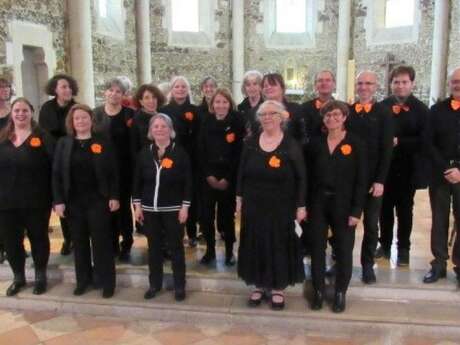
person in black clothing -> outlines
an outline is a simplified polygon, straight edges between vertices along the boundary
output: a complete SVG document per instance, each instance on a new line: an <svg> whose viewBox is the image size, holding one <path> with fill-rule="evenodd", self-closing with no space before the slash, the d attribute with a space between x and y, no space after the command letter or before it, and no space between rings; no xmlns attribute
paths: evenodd
<svg viewBox="0 0 460 345"><path fill-rule="evenodd" d="M415 72L411 66L400 66L393 70L390 76L392 95L381 103L388 107L391 111L395 130L393 142L393 155L388 175L385 182L385 192L383 196L382 207L380 218L380 246L377 250L375 258L381 257L390 258L394 223L394 209L396 209L397 221L397 245L398 249L397 260L397 266L409 266L410 236L412 229L413 210L415 190L427 187L427 181L424 175L428 166L426 156L421 150L428 114L428 107L411 94L414 86Z"/></svg>
<svg viewBox="0 0 460 345"><path fill-rule="evenodd" d="M264 101L256 112L261 124L262 132L247 139L244 144L239 166L237 186L236 209L241 216L240 244L238 254L238 275L249 285L256 285L248 301L249 306L254 307L260 305L267 293L271 295L271 307L276 310L283 309L285 304L283 291L287 286L304 281L304 269L301 255L300 240L296 234L294 221L301 222L306 218L305 200L306 186L306 178L305 165L302 152L297 142L289 136L284 134L283 128L286 124L285 108L279 101Z"/></svg>
<svg viewBox="0 0 460 345"><path fill-rule="evenodd" d="M242 89L242 93L246 96L242 102L237 106L237 110L241 113L243 119L247 119L247 126L246 131L249 136L251 131L249 118L251 115L251 110L258 107L263 102L262 91L262 80L263 76L260 72L255 70L251 70L246 72L243 77Z"/></svg>
<svg viewBox="0 0 460 345"><path fill-rule="evenodd" d="M5 293L8 297L16 294L26 285L25 272L24 230L26 230L32 249L35 271L34 294L41 294L45 292L47 287L46 271L50 252L50 244L48 234L49 219L51 211L51 169L54 147L54 139L48 134L39 128L33 119L33 107L26 98L17 98L12 105L11 116L6 127L0 133L0 236L4 241L9 263L14 275L14 280Z"/></svg>
<svg viewBox="0 0 460 345"><path fill-rule="evenodd" d="M216 79L211 76L206 76L202 81L200 85L200 89L203 96L201 104L198 106L199 118L200 124L209 114L209 103L218 86Z"/></svg>
<svg viewBox="0 0 460 345"><path fill-rule="evenodd" d="M453 207L453 213L456 224L460 224L460 120L460 68L456 68L449 77L450 97L432 106L430 110L426 144L432 161L433 172L429 187L429 191L432 214L431 243L431 250L434 258L431 262L431 268L424 278L424 283L432 283L446 276L446 262L449 258L448 249L449 218L451 203ZM452 252L452 260L460 288L460 237L457 233Z"/></svg>
<svg viewBox="0 0 460 345"><path fill-rule="evenodd" d="M186 229L190 247L196 247L197 243L197 224L199 211L198 206L199 195L198 197L199 183L198 162L196 150L199 125L198 110L196 106L192 104L190 100L191 96L190 84L186 78L182 76L174 76L170 84L169 103L159 110L160 112L169 115L173 122L176 135L175 141L185 149L191 159L192 173L194 177L194 191L187 221Z"/></svg>
<svg viewBox="0 0 460 345"><path fill-rule="evenodd" d="M314 290L314 295L311 307L315 310L321 309L323 304L325 284L325 254L329 225L332 230L334 238L334 248L336 255L336 266L335 295L333 307L333 312L341 312L345 310L345 297L352 274L353 250L356 226L360 219L366 196L367 189L366 166L366 155L362 143L358 137L346 131L344 125L349 112L348 104L338 101L329 101L321 107L321 115L328 134L313 138L308 147L307 176L313 183L307 183L310 187L307 204L307 208L312 236L312 250L311 254L312 264L312 279Z"/></svg>
<svg viewBox="0 0 460 345"><path fill-rule="evenodd" d="M0 130L2 130L6 125L8 121L11 109L10 101L13 94L11 84L8 80L4 78L0 78ZM5 250L3 241L0 237L0 263L3 263L6 258Z"/></svg>
<svg viewBox="0 0 460 345"><path fill-rule="evenodd" d="M119 170L120 184L120 209L112 214L112 228L114 251L115 256L119 256L120 261L129 261L131 248L133 243L133 217L131 209L131 197L132 175L133 167L130 146L130 134L133 121L134 112L132 109L122 106L123 96L126 90L124 85L117 77L107 82L105 94L105 103L94 110L95 118L95 130L99 133L104 134L108 139L112 141L112 146L115 150ZM122 240L121 245L118 241L121 234Z"/></svg>
<svg viewBox="0 0 460 345"><path fill-rule="evenodd" d="M60 138L66 135L65 121L68 111L75 103L73 97L78 94L78 85L73 77L63 74L58 74L51 78L46 85L46 93L54 98L44 103L40 109L39 118L39 126L53 136L56 141ZM69 255L72 249L72 244L70 231L66 219L60 218L61 229L64 241L63 242L61 250L61 255Z"/></svg>
<svg viewBox="0 0 460 345"><path fill-rule="evenodd" d="M363 71L357 77L356 85L358 100L351 107L346 123L347 130L362 139L366 147L368 158L368 193L364 208L364 234L361 251L362 281L366 284L372 284L376 282L376 278L374 270L374 257L378 240L378 223L384 190L384 185L390 165L393 147L394 130L390 112L385 105L375 102L374 97L377 87L377 77L375 73L370 71Z"/></svg>
<svg viewBox="0 0 460 345"><path fill-rule="evenodd" d="M162 250L165 241L171 256L176 301L181 301L185 299L185 259L183 242L184 230L184 225L187 219L192 195L192 179L190 161L186 151L179 145L173 141L175 134L171 118L165 114L160 113L152 117L149 128L149 137L153 142L142 149L137 158L133 187L133 202L135 209L135 216L137 221L144 224L144 230L148 240L149 266L149 278L150 286L143 297L146 299L154 298L157 292L161 290L163 283L163 257Z"/></svg>
<svg viewBox="0 0 460 345"><path fill-rule="evenodd" d="M60 139L57 145L53 167L53 196L55 212L60 216L68 219L74 245L74 259L77 285L73 293L77 296L83 294L92 282L96 288L101 286L103 290L102 295L105 299L113 296L115 287L115 268L111 229L111 213L119 210L119 181L115 153L111 146L110 140L94 135L93 129L94 115L88 105L76 104L70 109L66 120L67 136ZM94 262L94 279L91 257Z"/></svg>
<svg viewBox="0 0 460 345"><path fill-rule="evenodd" d="M210 116L204 121L200 132L199 149L199 158L205 181L202 184L201 194L202 202L202 217L201 224L203 233L205 237L207 246L206 253L201 259L201 264L208 264L215 260L216 256L215 245L215 231L216 205L217 207L217 226L223 237L225 244L225 265L230 266L235 264L233 252L233 247L235 240L235 222L234 218L235 208L235 190L237 166L241 152L241 145L245 132L243 123L240 118L238 113L234 112L234 102L229 91L225 89L217 89L210 101Z"/></svg>

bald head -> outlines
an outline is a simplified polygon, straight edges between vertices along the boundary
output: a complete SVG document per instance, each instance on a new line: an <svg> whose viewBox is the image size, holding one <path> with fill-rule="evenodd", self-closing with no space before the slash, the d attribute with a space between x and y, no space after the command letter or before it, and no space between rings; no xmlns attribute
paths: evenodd
<svg viewBox="0 0 460 345"><path fill-rule="evenodd" d="M452 97L456 99L456 100L460 100L460 67L456 67L449 75L448 82L448 84Z"/></svg>
<svg viewBox="0 0 460 345"><path fill-rule="evenodd" d="M359 100L363 104L372 102L376 92L378 85L378 78L376 73L372 71L362 71L357 75L356 80L356 89Z"/></svg>

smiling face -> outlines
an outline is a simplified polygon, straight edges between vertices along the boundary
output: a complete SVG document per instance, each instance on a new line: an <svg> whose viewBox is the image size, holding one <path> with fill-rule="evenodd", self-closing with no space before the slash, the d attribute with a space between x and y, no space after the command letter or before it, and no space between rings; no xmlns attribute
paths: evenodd
<svg viewBox="0 0 460 345"><path fill-rule="evenodd" d="M457 100L460 100L460 68L457 68L452 74L448 84L449 84L449 86L450 92L453 98Z"/></svg>
<svg viewBox="0 0 460 345"><path fill-rule="evenodd" d="M284 91L281 85L277 82L276 81L272 84L266 79L263 84L263 94L266 100L273 100L277 101L282 102L284 95Z"/></svg>
<svg viewBox="0 0 460 345"><path fill-rule="evenodd" d="M33 114L31 107L26 102L22 101L15 102L12 108L11 111L12 120L14 124L14 127L17 128L24 129L31 128L31 122Z"/></svg>
<svg viewBox="0 0 460 345"><path fill-rule="evenodd" d="M281 129L282 119L282 115L279 109L271 104L267 104L261 111L258 115L261 125L263 131L273 131Z"/></svg>
<svg viewBox="0 0 460 345"><path fill-rule="evenodd" d="M244 90L246 95L250 98L256 98L260 96L262 91L262 88L260 83L256 77L252 77L247 79L244 84Z"/></svg>
<svg viewBox="0 0 460 345"><path fill-rule="evenodd" d="M139 102L144 110L151 113L156 113L157 111L158 101L154 94L147 90L143 93L141 100L140 98Z"/></svg>
<svg viewBox="0 0 460 345"><path fill-rule="evenodd" d="M123 96L124 94L120 87L114 84L115 85L111 85L111 87L106 90L104 94L105 96L106 102L113 106L120 106L122 102Z"/></svg>
<svg viewBox="0 0 460 345"><path fill-rule="evenodd" d="M410 78L408 74L400 74L395 76L392 80L390 85L391 89L393 95L399 98L406 98L411 95L415 84Z"/></svg>
<svg viewBox="0 0 460 345"><path fill-rule="evenodd" d="M57 98L60 102L67 103L72 99L73 93L69 83L66 79L59 79L56 84L55 93Z"/></svg>
<svg viewBox="0 0 460 345"><path fill-rule="evenodd" d="M216 116L221 118L226 116L229 112L231 107L231 105L227 98L220 94L216 94L213 100L212 106L216 115Z"/></svg>
<svg viewBox="0 0 460 345"><path fill-rule="evenodd" d="M176 80L172 87L171 91L171 95L174 100L178 103L183 103L186 99L189 93L188 86L183 80L179 79L177 80Z"/></svg>
<svg viewBox="0 0 460 345"><path fill-rule="evenodd" d="M203 84L201 90L207 101L209 102L217 88L217 86L213 80L211 79L209 79Z"/></svg>
<svg viewBox="0 0 460 345"><path fill-rule="evenodd" d="M78 109L73 112L72 119L72 121L73 127L77 136L81 136L90 134L91 133L92 125L92 121L91 117L89 113L83 110L79 109Z"/></svg>
<svg viewBox="0 0 460 345"><path fill-rule="evenodd" d="M344 129L344 124L346 120L346 116L343 114L341 110L336 108L324 114L323 118L323 122L328 131L340 129Z"/></svg>
<svg viewBox="0 0 460 345"><path fill-rule="evenodd" d="M369 72L362 72L358 77L356 83L356 88L357 92L360 102L365 103L370 103L375 95L377 88L377 77L375 73Z"/></svg>
<svg viewBox="0 0 460 345"><path fill-rule="evenodd" d="M151 124L149 130L150 135L154 140L156 142L164 142L170 140L171 134L171 130L168 125L166 121L162 118L156 118Z"/></svg>

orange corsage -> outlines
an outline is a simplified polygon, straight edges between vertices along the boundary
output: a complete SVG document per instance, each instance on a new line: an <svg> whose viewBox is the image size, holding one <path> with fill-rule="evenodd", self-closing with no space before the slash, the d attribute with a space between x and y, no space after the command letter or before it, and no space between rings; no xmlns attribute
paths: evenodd
<svg viewBox="0 0 460 345"><path fill-rule="evenodd" d="M95 154L101 154L102 152L102 146L99 144L96 143L92 144L90 148L91 148L91 151Z"/></svg>
<svg viewBox="0 0 460 345"><path fill-rule="evenodd" d="M133 120L132 118L128 119L126 122L126 126L130 128L131 126L132 128Z"/></svg>
<svg viewBox="0 0 460 345"><path fill-rule="evenodd" d="M345 144L341 146L340 149L343 155L350 155L352 151L352 149L351 145L347 144Z"/></svg>
<svg viewBox="0 0 460 345"><path fill-rule="evenodd" d="M270 159L268 163L270 167L275 168L280 168L281 162L281 161L278 157L277 158L274 154Z"/></svg>
<svg viewBox="0 0 460 345"><path fill-rule="evenodd" d="M232 133L228 133L226 136L226 139L227 143L233 143L235 141L236 137L235 138L235 133L231 132Z"/></svg>
<svg viewBox="0 0 460 345"><path fill-rule="evenodd" d="M38 137L32 137L30 140L30 146L36 148L41 146L42 144L42 142L40 138Z"/></svg>
<svg viewBox="0 0 460 345"><path fill-rule="evenodd" d="M191 121L193 121L194 117L194 116L193 112L188 111L188 113L187 111L184 115L186 120Z"/></svg>
<svg viewBox="0 0 460 345"><path fill-rule="evenodd" d="M161 163L161 167L168 169L172 168L174 162L172 162L174 161L168 158L163 158L165 159L162 159Z"/></svg>

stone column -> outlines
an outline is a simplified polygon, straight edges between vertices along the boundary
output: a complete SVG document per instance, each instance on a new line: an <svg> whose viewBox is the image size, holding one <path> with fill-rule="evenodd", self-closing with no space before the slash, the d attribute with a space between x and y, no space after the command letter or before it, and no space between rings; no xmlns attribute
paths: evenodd
<svg viewBox="0 0 460 345"><path fill-rule="evenodd" d="M336 83L336 87L337 99L344 101L347 101L347 86L349 54L351 37L351 18L352 0L341 0L339 3L339 8L337 42L337 60Z"/></svg>
<svg viewBox="0 0 460 345"><path fill-rule="evenodd" d="M245 71L244 62L244 0L233 0L232 3L232 69L233 83L232 81L233 95L236 103L242 102L243 96L241 90L243 76Z"/></svg>
<svg viewBox="0 0 460 345"><path fill-rule="evenodd" d="M135 6L136 16L136 30L137 52L137 60L138 82L139 85L152 82L151 69L151 53L150 20L150 0L136 0Z"/></svg>
<svg viewBox="0 0 460 345"><path fill-rule="evenodd" d="M71 73L76 80L79 86L79 92L77 100L94 108L95 99L94 82L93 61L92 38L92 23L91 16L90 1L86 0L67 0L68 10L70 50Z"/></svg>
<svg viewBox="0 0 460 345"><path fill-rule="evenodd" d="M449 23L450 0L435 0L434 17L434 28L433 33L432 56L431 73L430 106L440 98L445 98L447 68L448 52Z"/></svg>

